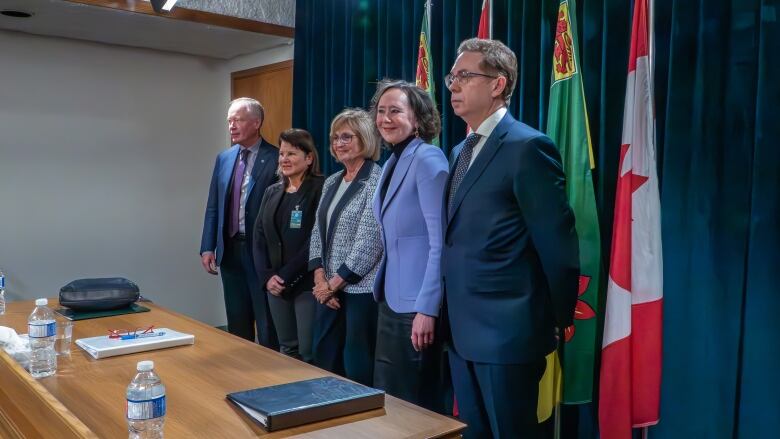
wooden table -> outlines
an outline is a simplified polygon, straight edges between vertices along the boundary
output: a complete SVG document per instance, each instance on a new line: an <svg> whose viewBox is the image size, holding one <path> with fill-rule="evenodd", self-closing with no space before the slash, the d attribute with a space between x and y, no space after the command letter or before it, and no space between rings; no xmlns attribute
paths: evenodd
<svg viewBox="0 0 780 439"><path fill-rule="evenodd" d="M154 360L155 368L166 386L167 395L166 438L224 438L267 437L272 438L298 436L320 438L415 438L458 437L465 424L387 395L385 408L269 433L258 426L225 399L226 393L259 387L324 376L329 373L153 304L145 303L150 312L74 322L73 339L107 334L109 329L122 329L148 326L165 327L194 335L196 344L96 360L73 343L70 356L58 357L58 370L55 376L35 380L0 348L0 438L126 438L125 391L135 372L136 362L147 359ZM0 325L12 327L19 333L26 333L26 319L34 306L32 301L8 303L6 315L0 316Z"/></svg>

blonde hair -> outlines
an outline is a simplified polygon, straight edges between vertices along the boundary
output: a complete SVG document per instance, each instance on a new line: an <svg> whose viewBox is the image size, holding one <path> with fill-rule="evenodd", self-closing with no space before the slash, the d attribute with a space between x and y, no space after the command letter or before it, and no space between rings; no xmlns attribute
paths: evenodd
<svg viewBox="0 0 780 439"><path fill-rule="evenodd" d="M362 156L367 159L375 161L379 159L380 153L380 144L379 137L370 114L365 110L357 108L347 108L334 117L330 127L329 142L331 155L338 160L334 151L333 144L330 140L334 134L335 131L343 126L346 126L355 132L356 137L360 141Z"/></svg>

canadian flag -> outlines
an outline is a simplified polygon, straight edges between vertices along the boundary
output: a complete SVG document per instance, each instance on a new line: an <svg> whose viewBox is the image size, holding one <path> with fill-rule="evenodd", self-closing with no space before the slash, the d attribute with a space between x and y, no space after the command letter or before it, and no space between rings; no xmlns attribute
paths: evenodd
<svg viewBox="0 0 780 439"><path fill-rule="evenodd" d="M634 9L617 188L603 340L600 380L599 425L602 439L630 439L632 427L644 427L656 424L659 420L661 369L663 282L659 192L656 169L652 58L651 54L652 32L648 0L636 0Z"/></svg>
<svg viewBox="0 0 780 439"><path fill-rule="evenodd" d="M492 38L492 32L491 25L492 17L490 5L490 0L483 0L482 8L480 16L477 37L481 39L488 39Z"/></svg>

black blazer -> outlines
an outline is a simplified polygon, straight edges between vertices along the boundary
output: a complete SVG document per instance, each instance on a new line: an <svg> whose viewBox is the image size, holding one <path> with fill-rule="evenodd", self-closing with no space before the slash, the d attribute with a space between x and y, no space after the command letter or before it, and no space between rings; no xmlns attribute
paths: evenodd
<svg viewBox="0 0 780 439"><path fill-rule="evenodd" d="M322 191L324 176L307 176L298 191L285 195L293 198L293 206L297 205L302 212L302 223L300 228L295 229L289 228L291 211L284 212L282 230L278 233L274 222L275 216L285 190L283 182L279 182L267 188L263 196L259 214L254 224L253 239L253 260L261 287L265 290L265 285L272 275L279 275L285 282L284 297L292 297L302 291L310 291L313 287L313 273L308 271L309 247L311 232L315 221L316 211Z"/></svg>

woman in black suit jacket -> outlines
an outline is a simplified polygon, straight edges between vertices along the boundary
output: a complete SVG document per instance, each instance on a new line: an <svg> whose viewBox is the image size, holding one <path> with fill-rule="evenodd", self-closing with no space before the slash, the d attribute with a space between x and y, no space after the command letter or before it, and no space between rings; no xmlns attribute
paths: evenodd
<svg viewBox="0 0 780 439"><path fill-rule="evenodd" d="M319 171L318 157L312 137L307 131L300 129L289 129L280 134L279 171L282 180L266 189L254 227L253 246L255 269L267 298L282 353L307 362L312 361L312 326L317 302L311 292L313 288L313 274L308 271L309 243L324 180Z"/></svg>

